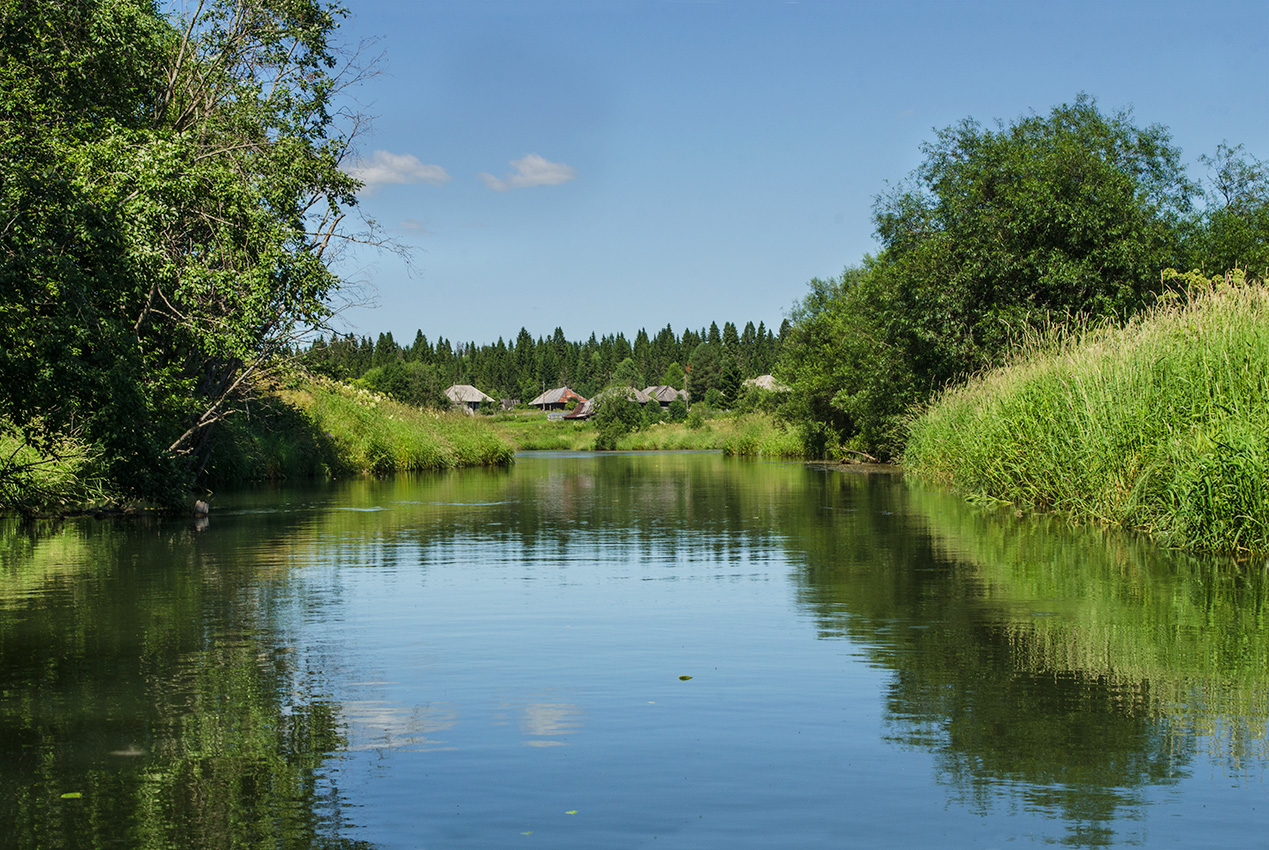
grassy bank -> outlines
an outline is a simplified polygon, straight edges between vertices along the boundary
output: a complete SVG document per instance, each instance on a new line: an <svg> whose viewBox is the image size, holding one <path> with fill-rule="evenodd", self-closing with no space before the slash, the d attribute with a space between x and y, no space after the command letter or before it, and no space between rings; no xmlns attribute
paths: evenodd
<svg viewBox="0 0 1269 850"><path fill-rule="evenodd" d="M423 410L396 402L381 395L322 378L303 378L287 388L275 390L223 425L209 473L210 481L218 484L275 479L291 479L441 470L458 467L500 465L511 462L514 448L494 432L484 420L459 413Z"/></svg>
<svg viewBox="0 0 1269 850"><path fill-rule="evenodd" d="M1045 343L1015 365L991 373L944 394L912 426L903 459L907 468L982 498L1010 503L1023 510L1060 512L1077 521L1096 521L1145 531L1171 546L1219 551L1269 551L1269 288L1237 278L1203 281L1190 274L1185 292L1125 327L1094 330Z"/></svg>
<svg viewBox="0 0 1269 850"><path fill-rule="evenodd" d="M104 503L103 483L95 471L99 453L90 445L74 435L48 434L38 444L34 444L10 421L0 418L0 511L12 511L25 514L78 508ZM41 433L38 427L32 431Z"/></svg>
<svg viewBox="0 0 1269 850"><path fill-rule="evenodd" d="M677 423L663 422L645 426L617 438L615 449L622 451L668 451L711 450L734 456L799 458L803 453L803 444L798 430L765 413L717 413ZM598 430L590 421L549 421L542 413L518 413L494 417L492 424L497 433L519 450L594 451Z"/></svg>

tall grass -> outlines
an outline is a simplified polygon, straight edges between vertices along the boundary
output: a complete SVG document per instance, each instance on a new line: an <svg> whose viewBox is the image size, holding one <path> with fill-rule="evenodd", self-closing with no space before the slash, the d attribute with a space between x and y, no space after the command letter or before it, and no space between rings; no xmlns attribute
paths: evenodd
<svg viewBox="0 0 1269 850"><path fill-rule="evenodd" d="M0 418L0 511L14 511L28 516L46 511L82 508L103 500L103 482L93 473L99 453L91 445L72 434L46 432L38 421L29 424L26 430L17 428L10 420Z"/></svg>
<svg viewBox="0 0 1269 850"><path fill-rule="evenodd" d="M504 465L511 462L515 450L484 422L459 412L435 412L401 404L379 394L321 378L302 378L296 386L267 395L246 415L230 420L210 474L219 483L286 478L337 477L360 474L388 475L400 472L432 471L458 467Z"/></svg>
<svg viewBox="0 0 1269 850"><path fill-rule="evenodd" d="M766 413L746 413L731 419L729 432L723 436L722 451L727 456L797 458L804 457L804 440L800 429L785 423Z"/></svg>
<svg viewBox="0 0 1269 850"><path fill-rule="evenodd" d="M1124 327L1093 329L1036 343L1018 362L946 392L912 424L903 459L907 468L985 499L1010 503L1023 510L1060 512L1077 521L1095 521L1142 530L1173 546L1218 551L1269 551L1269 288L1238 275L1200 283L1190 274L1187 289Z"/></svg>

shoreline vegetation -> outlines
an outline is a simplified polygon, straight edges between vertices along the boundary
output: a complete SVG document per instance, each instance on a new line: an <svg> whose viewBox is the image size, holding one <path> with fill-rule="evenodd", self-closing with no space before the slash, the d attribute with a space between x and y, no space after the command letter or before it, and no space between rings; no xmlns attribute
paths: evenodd
<svg viewBox="0 0 1269 850"><path fill-rule="evenodd" d="M550 450L597 451L602 429L593 422L551 421L540 411L519 411L488 416L416 407L361 387L298 371L283 382L264 387L234 415L224 419L212 435L211 458L204 479L208 488L283 480L335 479L368 475L379 476L470 467L509 465L517 451ZM98 466L99 452L88 441L65 435L42 446L24 440L20 431L0 420L0 452L7 461L0 470L0 508L25 515L124 514L152 507L143 502L121 500L111 494ZM803 457L801 430L764 411L724 412L699 403L685 422L640 423L611 438L610 450L639 451L715 450L732 457Z"/></svg>
<svg viewBox="0 0 1269 850"><path fill-rule="evenodd" d="M593 422L548 421L543 413L519 412L494 415L492 425L496 432L520 451L720 451L726 456L800 459L804 457L801 430L770 413L758 411L743 412L715 411L702 404L692 408L696 415L683 422L663 421L647 424L613 438L612 444L600 449L601 431Z"/></svg>
<svg viewBox="0 0 1269 850"><path fill-rule="evenodd" d="M1167 273L1164 279L1182 287L1166 293L1157 306L1122 326L1106 324L1038 336L1016 354L1012 363L945 391L910 426L903 458L905 467L921 477L947 484L978 501L1012 506L1019 512L1054 512L1077 524L1094 522L1145 532L1163 544L1186 549L1242 553L1269 550L1269 287L1238 272L1209 280L1199 273Z"/></svg>
<svg viewBox="0 0 1269 850"><path fill-rule="evenodd" d="M212 435L211 460L204 474L206 488L280 480L333 479L365 475L387 475L475 466L509 465L516 450L485 421L457 412L441 412L407 405L377 393L321 377L296 374L284 384L264 388L235 415L225 418ZM84 440L64 436L41 447L24 440L20 432L0 420L0 456L8 460L0 466L0 510L27 515L87 513L127 513L159 506L142 501L121 499L111 491L98 466L100 451Z"/></svg>

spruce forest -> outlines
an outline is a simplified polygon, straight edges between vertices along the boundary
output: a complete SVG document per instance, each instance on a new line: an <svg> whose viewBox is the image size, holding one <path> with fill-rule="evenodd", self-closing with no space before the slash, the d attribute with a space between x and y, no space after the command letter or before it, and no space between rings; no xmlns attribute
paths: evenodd
<svg viewBox="0 0 1269 850"><path fill-rule="evenodd" d="M341 381L356 380L368 388L407 403L423 406L448 407L443 390L453 384L471 384L492 397L526 403L545 390L566 385L587 398L610 385L632 386L667 385L689 390L694 399L713 399L724 407L736 402L743 380L773 372L790 325L786 319L775 334L762 323L747 322L741 331L731 322L676 334L670 325L651 335L641 328L632 342L622 333L598 337L593 332L585 342L568 341L560 327L548 338L535 338L523 327L510 345L501 338L494 344L453 343L441 336L433 343L419 330L412 344L400 346L390 332L379 334L377 340L349 335L317 339L303 354L303 362L310 371Z"/></svg>

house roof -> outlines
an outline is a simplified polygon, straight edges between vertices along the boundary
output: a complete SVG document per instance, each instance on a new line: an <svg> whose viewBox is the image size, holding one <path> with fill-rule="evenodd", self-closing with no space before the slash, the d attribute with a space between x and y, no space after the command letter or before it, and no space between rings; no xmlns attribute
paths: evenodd
<svg viewBox="0 0 1269 850"><path fill-rule="evenodd" d="M580 404L587 400L574 391L567 387L561 387L545 391L528 403L533 406L563 403L570 399L577 399Z"/></svg>
<svg viewBox="0 0 1269 850"><path fill-rule="evenodd" d="M606 388L600 395L605 396L623 394L641 404L646 404L653 400L653 397L647 392L631 386L624 386L619 385Z"/></svg>
<svg viewBox="0 0 1269 850"><path fill-rule="evenodd" d="M578 405L575 410L564 415L564 419L588 419L595 413L595 405L594 400L586 400Z"/></svg>
<svg viewBox="0 0 1269 850"><path fill-rule="evenodd" d="M774 392L786 392L791 391L790 387L776 380L773 376L768 374L748 379L742 382L742 386L747 387L754 386L766 390Z"/></svg>
<svg viewBox="0 0 1269 850"><path fill-rule="evenodd" d="M669 403L673 401L677 398L681 398L686 401L689 393L685 390L680 390L668 385L655 385L646 388L642 391L651 398L661 403Z"/></svg>
<svg viewBox="0 0 1269 850"><path fill-rule="evenodd" d="M454 403L478 403L486 400L493 401L491 397L471 385L456 385L451 386L444 391L446 396Z"/></svg>

